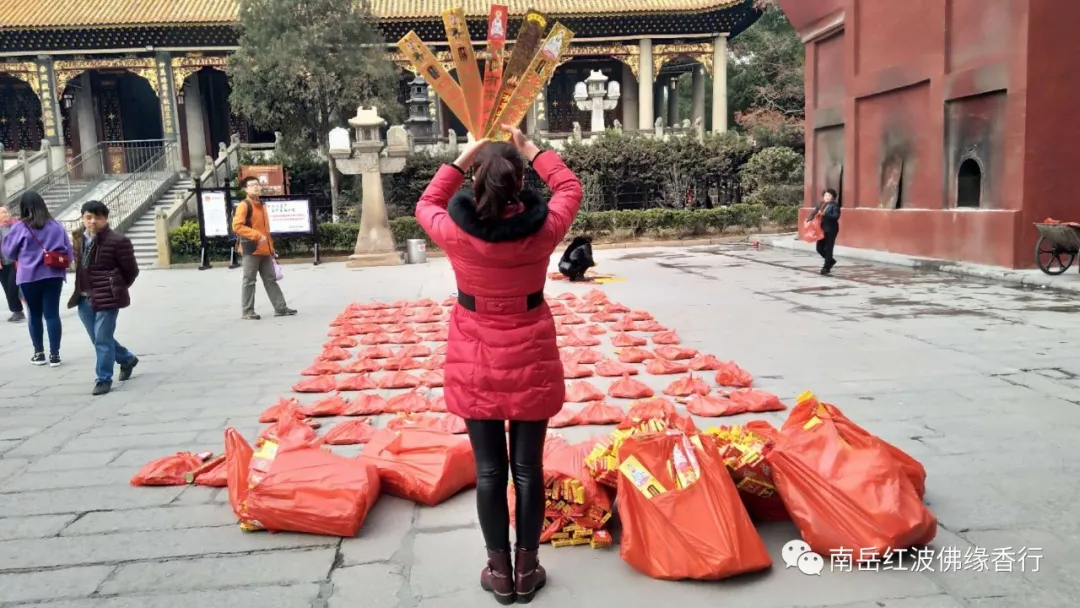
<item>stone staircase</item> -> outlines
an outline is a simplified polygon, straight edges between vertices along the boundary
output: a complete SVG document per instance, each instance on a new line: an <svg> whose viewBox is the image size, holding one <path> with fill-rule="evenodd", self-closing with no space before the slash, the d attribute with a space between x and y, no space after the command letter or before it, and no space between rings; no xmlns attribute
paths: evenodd
<svg viewBox="0 0 1080 608"><path fill-rule="evenodd" d="M190 178L182 177L144 213L135 222L125 233L132 242L137 260L140 267L148 267L156 264L158 253L157 248L155 218L159 210L167 209L184 197L194 188L194 183Z"/></svg>
<svg viewBox="0 0 1080 608"><path fill-rule="evenodd" d="M44 201L51 214L55 217L73 203L76 197L90 188L100 180L91 178L84 179L72 179L68 182L60 184L55 184L48 188L43 190L41 194Z"/></svg>

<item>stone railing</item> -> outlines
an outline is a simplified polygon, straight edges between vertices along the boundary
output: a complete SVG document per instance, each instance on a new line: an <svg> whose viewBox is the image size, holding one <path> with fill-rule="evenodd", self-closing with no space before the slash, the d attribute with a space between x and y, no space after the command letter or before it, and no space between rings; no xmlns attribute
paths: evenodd
<svg viewBox="0 0 1080 608"><path fill-rule="evenodd" d="M0 202L11 207L21 194L27 190L37 188L48 181L55 171L51 145L47 139L42 139L40 150L36 152L21 150L16 154L15 163L4 168L0 164ZM0 157L3 157L3 147L0 143Z"/></svg>

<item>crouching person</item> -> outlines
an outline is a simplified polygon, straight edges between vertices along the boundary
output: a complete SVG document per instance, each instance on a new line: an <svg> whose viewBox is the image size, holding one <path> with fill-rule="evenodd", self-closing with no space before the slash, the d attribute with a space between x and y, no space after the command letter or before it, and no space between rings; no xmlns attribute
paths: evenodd
<svg viewBox="0 0 1080 608"><path fill-rule="evenodd" d="M111 229L108 221L109 209L100 201L90 201L81 206L83 230L75 230L72 235L76 273L75 289L67 307L78 309L78 314L88 333L96 351L96 381L92 395L103 395L111 391L114 368L118 363L121 369L118 378L121 382L128 380L139 361L137 357L115 340L115 332L119 310L130 305L129 289L140 274L131 240Z"/></svg>
<svg viewBox="0 0 1080 608"><path fill-rule="evenodd" d="M585 275L588 270L596 265L593 259L591 243L591 236L579 236L574 238L563 254L558 266L560 272L572 282L580 282L585 280Z"/></svg>

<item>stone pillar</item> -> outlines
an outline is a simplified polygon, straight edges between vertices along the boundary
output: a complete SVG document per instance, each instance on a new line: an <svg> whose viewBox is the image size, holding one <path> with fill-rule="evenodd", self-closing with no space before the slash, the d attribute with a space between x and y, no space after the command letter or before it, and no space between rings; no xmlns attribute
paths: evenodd
<svg viewBox="0 0 1080 608"><path fill-rule="evenodd" d="M205 159L207 152L204 111L198 72L195 72L186 82L184 86L185 99L184 108L186 124L186 131L185 138L189 153L190 172L194 176L200 176L206 169Z"/></svg>
<svg viewBox="0 0 1080 608"><path fill-rule="evenodd" d="M61 93L56 91L56 80L53 60L52 56L39 56L36 61L37 69L39 100L41 104L44 135L54 147L60 148L65 145L63 137L63 130L60 125L61 117L58 95Z"/></svg>
<svg viewBox="0 0 1080 608"><path fill-rule="evenodd" d="M680 121L679 114L678 83L678 76L673 76L668 82L666 95L667 101L667 124L673 127L678 126Z"/></svg>
<svg viewBox="0 0 1080 608"><path fill-rule="evenodd" d="M653 61L653 47L651 39L642 39L639 43L638 105L639 111L639 128L647 128L653 124L654 118Z"/></svg>
<svg viewBox="0 0 1080 608"><path fill-rule="evenodd" d="M727 83L727 34L722 34L715 39L714 46L712 93L712 133L726 132L728 128L727 122L728 112Z"/></svg>
<svg viewBox="0 0 1080 608"><path fill-rule="evenodd" d="M624 128L630 130L638 130L640 127L639 104L638 100L639 92L637 82L632 70L626 65L622 63L622 76L621 80L622 88L622 113L621 120L624 124Z"/></svg>
<svg viewBox="0 0 1080 608"><path fill-rule="evenodd" d="M692 114L691 119L694 124L699 118L704 121L705 113L705 78L704 67L699 65L694 70L692 76Z"/></svg>
<svg viewBox="0 0 1080 608"><path fill-rule="evenodd" d="M84 159L83 170L86 175L93 175L100 174L104 169L104 154L99 154L94 158L90 158L89 153L97 148L99 142L97 134L97 115L95 111L91 76L89 72L84 72L78 79L79 88L74 90L74 103L73 110L76 115L76 122L79 134L80 153L88 156Z"/></svg>

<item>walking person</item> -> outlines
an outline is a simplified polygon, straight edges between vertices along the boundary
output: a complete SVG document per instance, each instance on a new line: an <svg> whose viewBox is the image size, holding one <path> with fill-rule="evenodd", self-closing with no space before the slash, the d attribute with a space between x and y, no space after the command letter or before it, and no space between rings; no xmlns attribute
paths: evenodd
<svg viewBox="0 0 1080 608"><path fill-rule="evenodd" d="M64 227L53 219L42 197L33 190L24 193L20 198L20 221L16 222L2 241L2 257L16 262L16 282L21 290L26 303L29 331L34 350L31 363L40 366L48 363L52 368L61 365L60 352L62 326L59 314L60 297L72 256L72 246ZM44 349L44 335L47 330L49 341L49 355L47 360Z"/></svg>
<svg viewBox="0 0 1080 608"><path fill-rule="evenodd" d="M89 201L81 207L83 229L72 232L72 240L74 245L76 276L74 293L68 303L68 308L77 308L78 314L95 348L96 358L96 379L92 395L103 395L111 391L114 367L119 364L120 370L118 381L128 381L140 360L114 338L119 311L130 305L130 289L140 272L131 241L127 237L112 230L109 224L109 208L99 201Z"/></svg>
<svg viewBox="0 0 1080 608"><path fill-rule="evenodd" d="M554 321L543 294L550 258L569 230L582 200L581 184L554 151L541 151L516 128L502 127L512 135L512 143L488 143L485 139L468 145L453 164L442 166L417 203L416 216L421 226L449 257L457 281L458 301L451 314L444 393L449 411L465 419L477 466L477 509L489 560L481 575L481 587L493 593L499 604L528 603L546 582L546 573L537 558L545 505L542 458L548 420L562 408L565 390ZM526 159L553 191L549 202L522 187ZM511 565L507 495L507 473L512 473L516 494L516 551ZM471 167L475 197L460 190ZM509 449L504 426L509 419Z"/></svg>
<svg viewBox="0 0 1080 608"><path fill-rule="evenodd" d="M25 320L24 311L16 279L15 261L7 258L0 254L0 279L9 309L12 314L8 321L13 323ZM0 242L9 233L16 221L11 215L7 207L0 205Z"/></svg>
<svg viewBox="0 0 1080 608"><path fill-rule="evenodd" d="M256 274L260 276L269 299L274 309L274 316L291 316L297 314L296 310L289 308L277 280L275 266L275 250L270 232L269 221L265 206L261 200L261 185L257 177L248 177L241 180L241 187L245 193L245 198L236 208L231 226L239 241L238 246L242 255L242 320L258 320L262 317L254 311Z"/></svg>
<svg viewBox="0 0 1080 608"><path fill-rule="evenodd" d="M838 234L842 206L838 199L836 190L829 188L823 192L821 201L815 206L806 223L810 224L820 212L821 218L821 226L824 237L816 243L817 253L824 259L824 264L819 274L828 275L837 262L833 256L833 252Z"/></svg>

